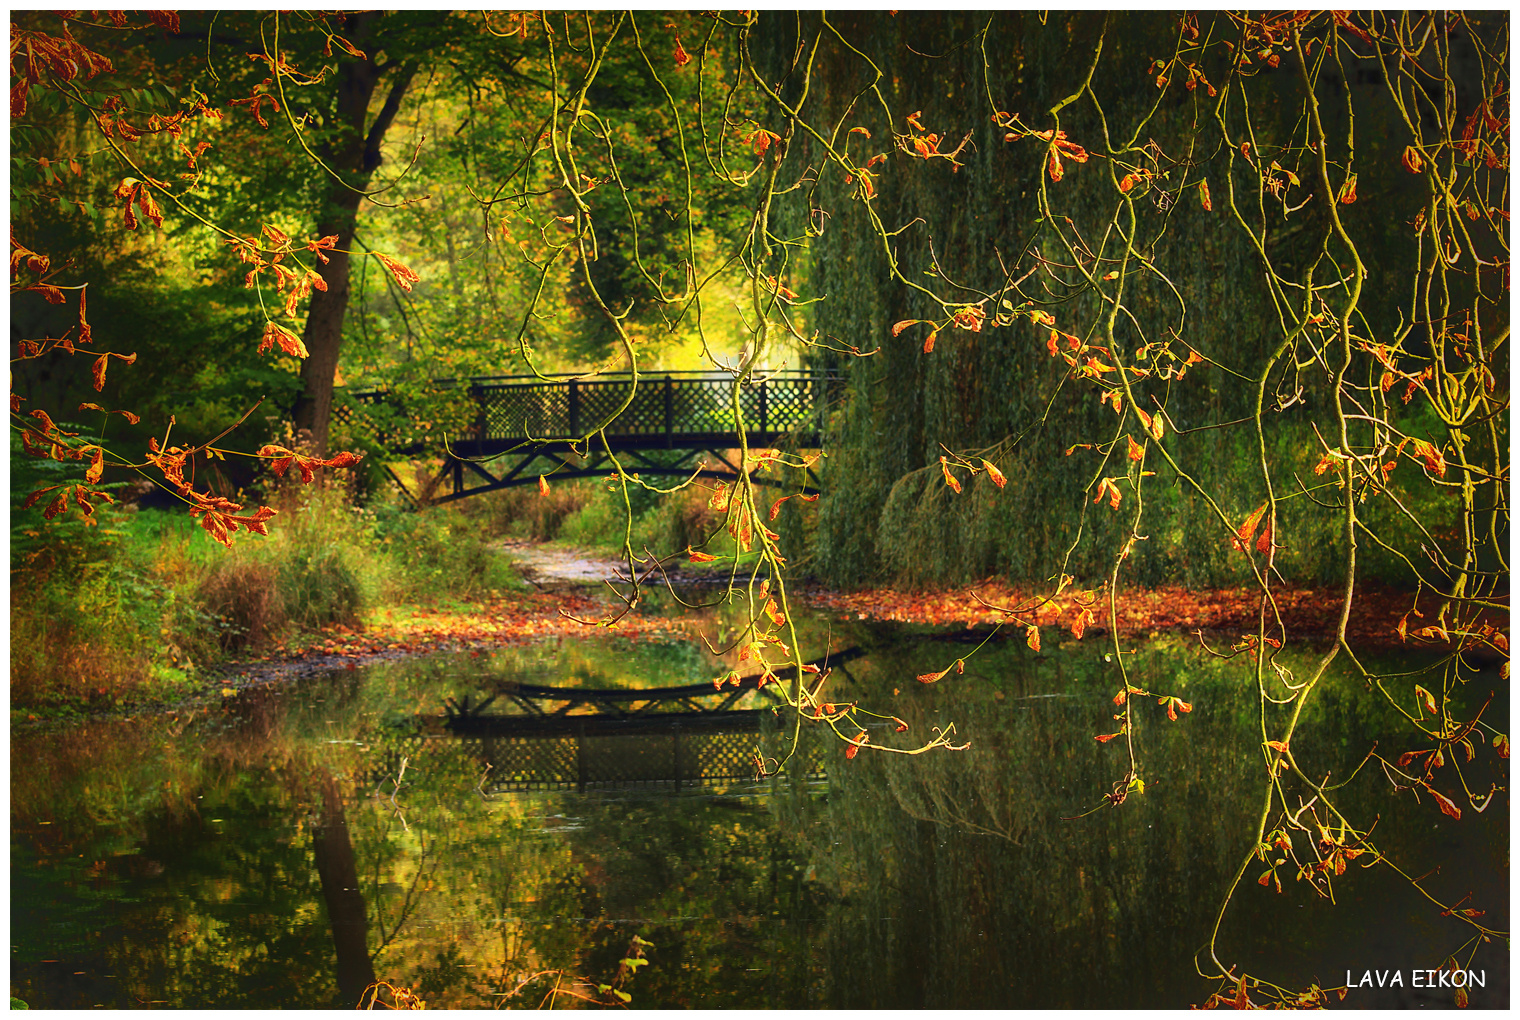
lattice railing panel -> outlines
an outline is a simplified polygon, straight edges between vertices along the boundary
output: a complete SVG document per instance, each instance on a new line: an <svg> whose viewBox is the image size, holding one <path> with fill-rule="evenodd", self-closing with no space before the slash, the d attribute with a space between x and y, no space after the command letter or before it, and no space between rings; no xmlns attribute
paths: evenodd
<svg viewBox="0 0 1520 1020"><path fill-rule="evenodd" d="M631 402L619 412L630 388L628 379L566 380L562 382L488 380L442 385L444 394L453 386L459 401L449 416L453 435L494 441L561 440L578 437L618 411L607 430L610 436L713 435L734 432L730 377L673 373L642 378ZM815 428L820 419L819 402L824 399L828 377L788 373L743 386L739 397L749 431L776 432ZM375 393L344 394L334 413L338 420L370 427L386 442L398 447L440 437L405 418L405 406L393 394ZM380 404L388 405L386 413L369 413Z"/></svg>

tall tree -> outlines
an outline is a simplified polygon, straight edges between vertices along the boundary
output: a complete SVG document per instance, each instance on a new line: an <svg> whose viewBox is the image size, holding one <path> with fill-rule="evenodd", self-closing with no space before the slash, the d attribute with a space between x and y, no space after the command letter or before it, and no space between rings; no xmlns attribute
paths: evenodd
<svg viewBox="0 0 1520 1020"><path fill-rule="evenodd" d="M308 354L301 367L303 390L292 415L297 428L307 431L316 454L326 456L334 382L342 347L344 322L350 302L351 254L361 203L382 162L382 146L419 66L415 55L384 57L378 47L386 45L385 34L376 30L383 16L377 12L360 12L344 16L343 37L361 54L339 64L330 101L331 124L318 151L329 178L315 226L318 238L334 238L333 251L318 271L326 286L314 290L302 339ZM378 110L371 110L378 92L384 94Z"/></svg>

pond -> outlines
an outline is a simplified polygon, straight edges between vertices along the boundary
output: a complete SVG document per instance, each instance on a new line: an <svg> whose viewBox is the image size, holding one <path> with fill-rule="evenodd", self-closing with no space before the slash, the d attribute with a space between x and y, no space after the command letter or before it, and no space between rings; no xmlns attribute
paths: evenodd
<svg viewBox="0 0 1520 1020"><path fill-rule="evenodd" d="M1194 706L1175 722L1160 708L1139 717L1146 792L1086 816L1126 769L1123 744L1094 741L1112 717L1114 682L1101 639L1028 649L1021 641L995 642L936 685L913 679L966 653L965 635L896 624L813 622L804 647L848 650L829 679L838 700L881 706L910 729L872 731L872 741L901 745L952 724L966 751L854 756L805 730L788 775L754 779L754 748L778 756L791 738L760 691L742 692L723 719L674 729L664 717L706 702L583 701L555 721L565 690L616 692L707 683L727 669L698 645L603 636L373 665L235 693L218 706L12 736L12 993L36 1008L289 1008L347 1006L371 979L391 980L437 1007L538 1006L552 990L616 986L635 1008L1187 1007L1216 990L1194 971L1225 889L1251 839L1262 798L1257 697L1239 665L1208 659L1178 637L1138 644L1134 668ZM1484 983L1471 989L1473 1006L1508 1005L1508 953L1500 942L1469 947L1471 928L1435 909L1388 867L1352 867L1334 880L1335 905L1282 869L1282 893L1246 878L1223 924L1221 954L1282 984L1338 986L1370 970L1403 974L1399 988L1353 988L1345 1006L1452 1005L1452 990L1411 987L1413 977L1456 953ZM1508 928L1508 800L1455 822L1367 767L1340 794L1343 811L1378 823L1374 840L1435 895L1486 908L1489 927ZM1397 720L1359 683L1337 674L1323 683L1294 743L1297 754L1346 779L1376 739L1399 748ZM514 719L458 736L444 714L449 700L455 711ZM602 725L590 713L610 704L661 718ZM1504 776L1482 757L1469 767L1475 789ZM618 972L636 946L646 962Z"/></svg>

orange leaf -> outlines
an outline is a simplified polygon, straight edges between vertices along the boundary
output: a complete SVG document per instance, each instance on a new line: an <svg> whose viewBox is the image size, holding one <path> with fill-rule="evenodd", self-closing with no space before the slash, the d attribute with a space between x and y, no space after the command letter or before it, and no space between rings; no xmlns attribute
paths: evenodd
<svg viewBox="0 0 1520 1020"><path fill-rule="evenodd" d="M891 326L891 336L896 337L902 333L905 329L922 321L923 320L902 320Z"/></svg>
<svg viewBox="0 0 1520 1020"><path fill-rule="evenodd" d="M1037 626L1031 625L1026 628L1026 642L1029 648L1036 652L1041 651L1039 630Z"/></svg>
<svg viewBox="0 0 1520 1020"><path fill-rule="evenodd" d="M1060 182L1065 173L1057 150L1053 149L1049 152L1048 167L1048 172L1052 182Z"/></svg>
<svg viewBox="0 0 1520 1020"><path fill-rule="evenodd" d="M1007 479L997 467L987 460L983 459L981 462L987 471L990 479L997 488L1001 489L1006 485Z"/></svg>
<svg viewBox="0 0 1520 1020"><path fill-rule="evenodd" d="M540 475L538 479L538 488L541 496L547 496L551 490L544 476Z"/></svg>
<svg viewBox="0 0 1520 1020"><path fill-rule="evenodd" d="M86 472L85 478L86 482L92 485L98 483L103 473L104 461L104 450L98 446L94 446L90 468Z"/></svg>
<svg viewBox="0 0 1520 1020"><path fill-rule="evenodd" d="M726 483L719 483L708 503L708 508L716 511L723 512L728 510L730 497L728 488Z"/></svg>
<svg viewBox="0 0 1520 1020"><path fill-rule="evenodd" d="M868 735L865 731L861 731L852 741L846 752L846 759L853 759L859 751L860 747L867 743L869 739Z"/></svg>
<svg viewBox="0 0 1520 1020"><path fill-rule="evenodd" d="M1213 207L1207 179L1200 180L1199 189L1200 200L1205 211L1211 212Z"/></svg>
<svg viewBox="0 0 1520 1020"><path fill-rule="evenodd" d="M309 355L301 339L283 327L269 320L266 324L257 353L263 354L276 344L289 356L305 359Z"/></svg>
<svg viewBox="0 0 1520 1020"><path fill-rule="evenodd" d="M1438 714L1438 710L1436 702L1431 693L1419 685L1415 685L1414 691L1418 702L1424 709L1428 713L1432 715Z"/></svg>
<svg viewBox="0 0 1520 1020"><path fill-rule="evenodd" d="M1357 198L1356 188L1357 178L1357 174L1352 174L1348 179L1341 187L1337 197L1339 202L1346 205L1353 204Z"/></svg>
<svg viewBox="0 0 1520 1020"><path fill-rule="evenodd" d="M715 555L693 550L688 545L689 559L692 562L714 562L717 558Z"/></svg>
<svg viewBox="0 0 1520 1020"><path fill-rule="evenodd" d="M1127 434L1126 438L1128 443L1128 458L1133 461L1139 461L1143 460L1144 454L1144 449L1131 438Z"/></svg>
<svg viewBox="0 0 1520 1020"><path fill-rule="evenodd" d="M1422 172L1425 163L1419 152L1414 146L1410 145L1405 148L1401 160L1403 165L1409 172L1417 174Z"/></svg>
<svg viewBox="0 0 1520 1020"><path fill-rule="evenodd" d="M1113 697L1113 703L1116 705L1123 705L1127 701L1128 695L1128 688L1123 688Z"/></svg>
<svg viewBox="0 0 1520 1020"><path fill-rule="evenodd" d="M947 485L958 494L963 490L961 484L956 478L950 470L946 457L941 456L940 461L944 477Z"/></svg>
<svg viewBox="0 0 1520 1020"><path fill-rule="evenodd" d="M398 284L405 290L410 292L414 283L419 282L420 278L415 272L385 254L374 252L373 254L392 274Z"/></svg>
<svg viewBox="0 0 1520 1020"><path fill-rule="evenodd" d="M1232 548L1244 551L1249 544L1262 517L1268 508L1268 502L1263 502L1245 521L1238 530L1235 537L1232 541Z"/></svg>
<svg viewBox="0 0 1520 1020"><path fill-rule="evenodd" d="M926 354L932 353L937 337L937 331L933 331L926 337L922 351Z"/></svg>
<svg viewBox="0 0 1520 1020"><path fill-rule="evenodd" d="M1095 735L1094 738L1098 743L1105 743L1110 741L1123 734L1123 730L1115 733Z"/></svg>
<svg viewBox="0 0 1520 1020"><path fill-rule="evenodd" d="M1505 759L1509 758L1509 743L1506 735L1500 734L1496 734L1492 740L1492 745L1495 749L1499 757Z"/></svg>
<svg viewBox="0 0 1520 1020"><path fill-rule="evenodd" d="M1461 810L1454 802L1427 784L1422 784L1437 802L1442 812L1455 820L1461 820Z"/></svg>
<svg viewBox="0 0 1520 1020"><path fill-rule="evenodd" d="M685 51L680 41L679 36L677 36L673 56L675 62L678 67L684 66L691 61L690 55Z"/></svg>
<svg viewBox="0 0 1520 1020"><path fill-rule="evenodd" d="M1416 456L1422 457L1427 470L1439 477L1444 477L1446 466L1443 456L1437 447L1427 441L1414 437L1412 441Z"/></svg>

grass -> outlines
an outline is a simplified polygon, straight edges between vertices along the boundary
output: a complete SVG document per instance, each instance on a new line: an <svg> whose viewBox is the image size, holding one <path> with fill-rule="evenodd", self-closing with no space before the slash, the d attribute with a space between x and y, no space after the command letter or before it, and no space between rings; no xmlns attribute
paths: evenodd
<svg viewBox="0 0 1520 1020"><path fill-rule="evenodd" d="M471 600L524 587L510 561L491 547L499 533L478 510L444 507L413 514L395 506L355 507L337 488L285 488L269 500L279 511L268 538L239 532L230 551L214 543L185 513L100 507L92 523L73 511L46 524L32 511L18 513L12 529L11 700L23 718L64 716L128 704L182 700L205 686L207 668L232 657L267 649L295 635L337 626L354 628L373 607Z"/></svg>

